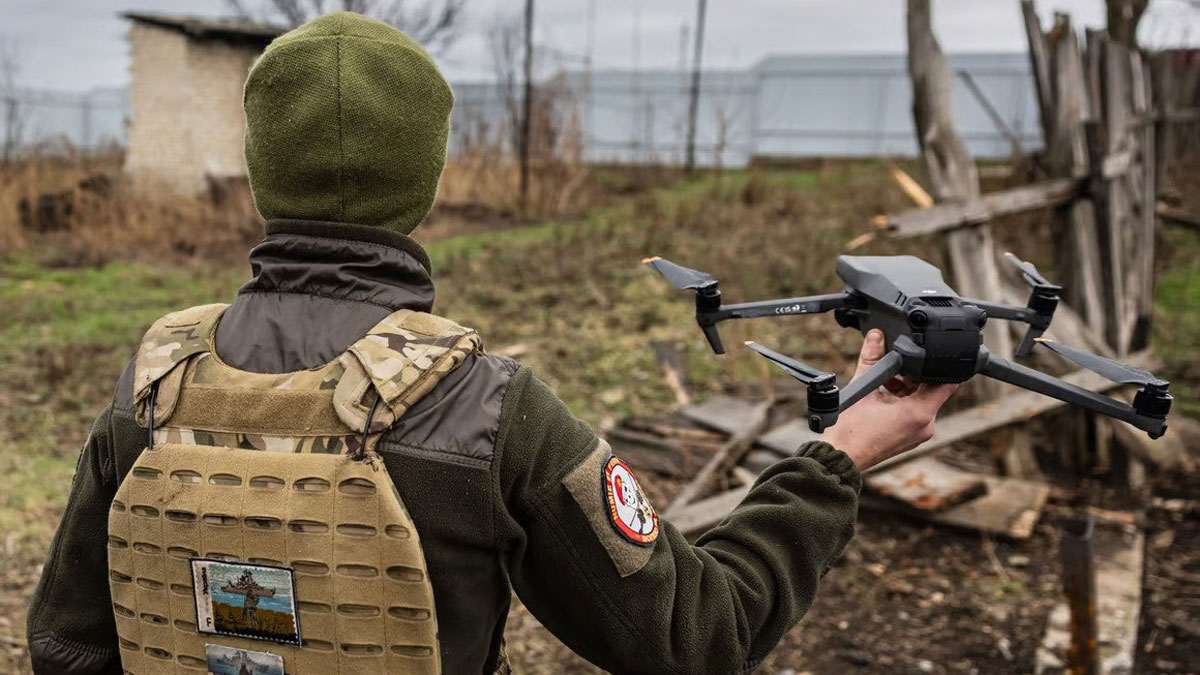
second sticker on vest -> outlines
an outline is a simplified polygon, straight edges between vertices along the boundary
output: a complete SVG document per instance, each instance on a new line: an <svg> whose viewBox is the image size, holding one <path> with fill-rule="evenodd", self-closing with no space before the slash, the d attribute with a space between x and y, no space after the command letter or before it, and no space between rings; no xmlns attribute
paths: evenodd
<svg viewBox="0 0 1200 675"><path fill-rule="evenodd" d="M191 558L198 633L233 636L298 645L302 642L296 608L293 573L290 568L199 558Z"/></svg>
<svg viewBox="0 0 1200 675"><path fill-rule="evenodd" d="M622 460L614 456L605 463L603 474L603 487L609 518L617 532L627 540L640 545L652 546L659 534L658 517L631 470Z"/></svg>
<svg viewBox="0 0 1200 675"><path fill-rule="evenodd" d="M275 654L211 644L206 644L206 666L210 675L243 675L248 673L255 675L284 675L284 666L282 657Z"/></svg>

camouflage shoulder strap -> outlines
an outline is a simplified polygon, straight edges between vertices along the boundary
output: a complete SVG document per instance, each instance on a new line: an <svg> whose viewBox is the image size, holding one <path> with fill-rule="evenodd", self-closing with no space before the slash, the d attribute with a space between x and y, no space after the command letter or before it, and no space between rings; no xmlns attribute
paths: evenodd
<svg viewBox="0 0 1200 675"><path fill-rule="evenodd" d="M133 389L140 424L146 424L146 400L157 382L156 418L167 419L177 400L184 369L176 367L196 354L208 352L211 348L211 339L217 323L228 304L209 304L190 308L171 313L156 321L146 333L136 354Z"/></svg>
<svg viewBox="0 0 1200 675"><path fill-rule="evenodd" d="M482 349L482 340L475 331L431 314L409 310L400 310L388 316L348 349L340 358L345 371L335 390L334 405L338 416L351 428L362 428L377 399L381 405L373 417L370 432L374 433L389 427L451 371L458 367L468 356Z"/></svg>

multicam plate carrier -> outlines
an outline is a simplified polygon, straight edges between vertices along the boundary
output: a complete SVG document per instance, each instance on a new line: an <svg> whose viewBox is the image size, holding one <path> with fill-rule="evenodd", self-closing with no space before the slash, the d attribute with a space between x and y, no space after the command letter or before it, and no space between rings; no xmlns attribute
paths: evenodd
<svg viewBox="0 0 1200 675"><path fill-rule="evenodd" d="M311 370L283 374L244 373L221 362L213 347L213 334L226 305L206 305L167 315L148 331L137 356L134 387L140 423L151 429L150 442L119 487L109 517L110 584L124 672L134 675L271 672L282 667L288 675L363 675L440 673L440 664L433 594L417 532L393 483L373 448L385 430L481 345L478 334L432 315L404 310L390 315L330 364Z"/></svg>

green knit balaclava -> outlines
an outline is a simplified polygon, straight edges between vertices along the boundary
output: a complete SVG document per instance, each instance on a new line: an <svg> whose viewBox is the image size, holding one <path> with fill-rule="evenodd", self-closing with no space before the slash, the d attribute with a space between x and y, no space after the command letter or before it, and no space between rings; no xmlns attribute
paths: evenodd
<svg viewBox="0 0 1200 675"><path fill-rule="evenodd" d="M257 209L265 219L287 218L378 226L408 235L431 210L445 161L453 93L429 55L416 41L389 25L351 12L335 12L318 17L274 40L250 71L243 96L246 121L245 152L250 183Z"/></svg>

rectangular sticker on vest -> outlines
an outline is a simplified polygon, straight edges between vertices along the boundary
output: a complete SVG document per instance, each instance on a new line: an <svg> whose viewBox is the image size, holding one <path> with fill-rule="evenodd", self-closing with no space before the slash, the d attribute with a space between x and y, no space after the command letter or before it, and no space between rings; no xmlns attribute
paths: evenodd
<svg viewBox="0 0 1200 675"><path fill-rule="evenodd" d="M254 651L212 644L205 644L207 668L209 675L284 675L284 666L282 657L273 653Z"/></svg>
<svg viewBox="0 0 1200 675"><path fill-rule="evenodd" d="M301 644L301 634L296 608L293 572L292 568L200 558L190 558L198 633L222 635L297 645Z"/></svg>

